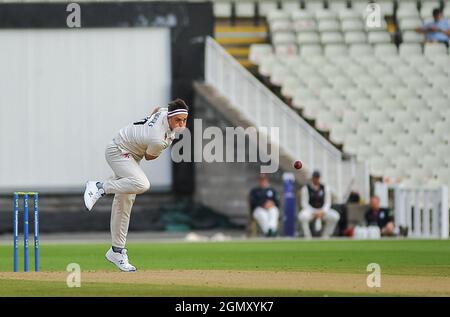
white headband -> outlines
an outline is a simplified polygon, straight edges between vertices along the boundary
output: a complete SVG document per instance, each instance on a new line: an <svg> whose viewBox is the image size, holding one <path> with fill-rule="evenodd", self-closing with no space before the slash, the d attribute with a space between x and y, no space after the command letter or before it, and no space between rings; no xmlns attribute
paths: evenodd
<svg viewBox="0 0 450 317"><path fill-rule="evenodd" d="M168 116L169 118L173 116L181 114L185 114L188 115L188 111L185 109L176 109L172 111L170 111L168 112Z"/></svg>

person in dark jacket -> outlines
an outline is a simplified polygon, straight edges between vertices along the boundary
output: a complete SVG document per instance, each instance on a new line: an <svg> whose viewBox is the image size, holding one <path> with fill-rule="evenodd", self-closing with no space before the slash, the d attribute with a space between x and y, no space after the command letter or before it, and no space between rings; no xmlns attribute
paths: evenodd
<svg viewBox="0 0 450 317"><path fill-rule="evenodd" d="M394 222L392 214L390 210L385 208L380 208L380 200L378 196L372 196L370 202L370 208L366 211L365 215L366 225L369 226L379 226L382 236L390 236L394 235Z"/></svg>
<svg viewBox="0 0 450 317"><path fill-rule="evenodd" d="M261 229L265 236L272 237L277 235L279 220L279 201L277 192L270 185L267 175L261 174L259 177L259 186L252 189L249 196L251 212L253 217Z"/></svg>

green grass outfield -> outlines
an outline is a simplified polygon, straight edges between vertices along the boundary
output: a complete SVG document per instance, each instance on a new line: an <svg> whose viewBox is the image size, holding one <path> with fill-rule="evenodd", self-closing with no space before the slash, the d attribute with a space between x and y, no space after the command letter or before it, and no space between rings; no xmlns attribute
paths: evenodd
<svg viewBox="0 0 450 317"><path fill-rule="evenodd" d="M350 241L333 240L327 241L271 240L269 241L242 241L195 243L172 242L142 243L130 243L128 247L130 259L139 270L215 270L293 272L314 272L368 274L366 268L369 263L379 263L383 275L450 277L450 240L406 240ZM347 292L322 292L303 290L288 290L242 289L210 286L206 287L169 285L128 284L124 283L113 287L107 283L83 283L82 288L70 289L66 287L65 282L0 279L0 296L47 296L71 295L102 296L125 296L129 295L144 296L281 296L314 295L347 295ZM104 254L110 245L104 244L87 244L83 245L73 244L42 244L41 249L41 271L64 271L69 263L78 263L83 271L117 271L113 265L105 261ZM0 272L12 272L12 246L1 245L0 250ZM30 257L30 269L34 268L32 255Z"/></svg>

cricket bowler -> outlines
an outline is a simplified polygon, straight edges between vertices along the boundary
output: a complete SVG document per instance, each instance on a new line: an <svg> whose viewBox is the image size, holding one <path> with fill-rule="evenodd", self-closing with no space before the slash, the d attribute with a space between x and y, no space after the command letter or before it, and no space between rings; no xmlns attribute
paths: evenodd
<svg viewBox="0 0 450 317"><path fill-rule="evenodd" d="M106 253L106 259L117 266L120 270L128 272L136 271L135 267L129 263L127 252L125 248L131 211L136 195L146 192L150 187L149 181L139 165L142 158L153 160L160 156L161 152L170 146L175 137L175 133L182 132L186 125L189 108L183 100L177 99L168 104L167 108L157 107L150 116L121 129L117 135L107 146L105 152L105 158L114 173L114 178L102 181L87 181L84 195L84 199L87 210L91 211L98 199L107 194L114 194L110 223L112 240L112 246Z"/></svg>

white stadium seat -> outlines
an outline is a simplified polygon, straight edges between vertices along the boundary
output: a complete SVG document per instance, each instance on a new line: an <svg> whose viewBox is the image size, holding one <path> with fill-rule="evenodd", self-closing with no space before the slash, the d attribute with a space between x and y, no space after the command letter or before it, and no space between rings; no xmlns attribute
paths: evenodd
<svg viewBox="0 0 450 317"><path fill-rule="evenodd" d="M401 20L407 18L419 18L420 16L417 7L400 7L397 11L397 19ZM402 3L401 1L400 3Z"/></svg>
<svg viewBox="0 0 450 317"><path fill-rule="evenodd" d="M322 47L321 45L311 44L306 44L304 45L300 45L299 51L301 56L322 55L320 54L324 53L322 51Z"/></svg>
<svg viewBox="0 0 450 317"><path fill-rule="evenodd" d="M281 92L283 96L289 98L293 98L294 95L296 90L297 89L303 85L303 81L296 76L292 75L285 77L281 87Z"/></svg>
<svg viewBox="0 0 450 317"><path fill-rule="evenodd" d="M435 75L437 76L429 77L428 80L434 88L450 89L450 80L449 76L447 76L440 74Z"/></svg>
<svg viewBox="0 0 450 317"><path fill-rule="evenodd" d="M401 101L405 108L409 110L409 111L413 110L421 110L427 107L425 101L419 98L410 97L412 98L410 98L409 98L401 100Z"/></svg>
<svg viewBox="0 0 450 317"><path fill-rule="evenodd" d="M283 79L287 77L290 73L290 69L288 68L283 64L277 64L272 67L272 68L270 72L270 81L273 85L280 86L281 86L282 82Z"/></svg>
<svg viewBox="0 0 450 317"><path fill-rule="evenodd" d="M430 108L440 112L441 111L448 108L448 102L449 104L448 98L439 97L436 97L432 98L428 98L426 101L427 104Z"/></svg>
<svg viewBox="0 0 450 317"><path fill-rule="evenodd" d="M337 76L339 77L334 77L334 78L330 80L330 82L334 88L340 91L343 89L348 89L346 88L354 87L354 83L350 80L350 78L342 76Z"/></svg>
<svg viewBox="0 0 450 317"><path fill-rule="evenodd" d="M362 113L357 111L350 108L346 108L348 109L344 109L343 114L343 124L345 124L354 129L355 125L355 122L359 122L364 119Z"/></svg>
<svg viewBox="0 0 450 317"><path fill-rule="evenodd" d="M358 126L356 129L356 134L360 135L367 139L372 135L375 134L381 134L381 131L378 126L372 123L362 122L358 122Z"/></svg>
<svg viewBox="0 0 450 317"><path fill-rule="evenodd" d="M293 22L293 30L297 32L314 32L318 30L317 24L315 20L313 19L303 19L301 20L297 20Z"/></svg>
<svg viewBox="0 0 450 317"><path fill-rule="evenodd" d="M235 2L236 14L237 17L242 18L250 18L254 16L255 12L255 7L253 2L249 1L237 1L239 2Z"/></svg>
<svg viewBox="0 0 450 317"><path fill-rule="evenodd" d="M369 142L373 149L377 149L380 148L386 144L389 144L390 140L390 136L383 134L372 134Z"/></svg>
<svg viewBox="0 0 450 317"><path fill-rule="evenodd" d="M412 82L413 86L413 87L393 87L391 90L392 93L396 99L397 100L392 100L392 102L398 102L398 100L401 100L406 99L410 97L418 97L417 91L413 89L414 85L418 83L419 82L413 82L409 81L410 85ZM412 77L404 76L403 79L410 78L414 78ZM414 75L409 75L412 76Z"/></svg>
<svg viewBox="0 0 450 317"><path fill-rule="evenodd" d="M315 16L318 21L321 22L321 20L337 20L338 18L338 16L336 12L332 10L322 9L324 10L318 10L315 12Z"/></svg>
<svg viewBox="0 0 450 317"><path fill-rule="evenodd" d="M321 99L326 102L327 102L331 99L337 98L341 98L341 96L339 92L332 88L323 88L319 93L320 99Z"/></svg>
<svg viewBox="0 0 450 317"><path fill-rule="evenodd" d="M443 13L446 18L449 19L450 17L450 2L447 2L444 9Z"/></svg>
<svg viewBox="0 0 450 317"><path fill-rule="evenodd" d="M433 57L437 55L448 55L448 49L442 44L427 43L424 47L424 55Z"/></svg>
<svg viewBox="0 0 450 317"><path fill-rule="evenodd" d="M330 44L325 46L325 55L328 56L332 56L347 55L348 53L347 47L344 45L334 44Z"/></svg>
<svg viewBox="0 0 450 317"><path fill-rule="evenodd" d="M362 15L361 11L356 10L348 8L347 9L341 10L338 11L338 14L339 18L341 21L348 20L362 19Z"/></svg>
<svg viewBox="0 0 450 317"><path fill-rule="evenodd" d="M275 51L276 55L280 56L293 56L297 54L298 52L298 48L296 44L277 44L279 45L275 45Z"/></svg>
<svg viewBox="0 0 450 317"><path fill-rule="evenodd" d="M415 89L413 90L419 89L428 85L427 84L426 80L421 76L419 75L410 75L408 76L403 76L402 79L405 84L408 88L409 89Z"/></svg>
<svg viewBox="0 0 450 317"><path fill-rule="evenodd" d="M431 132L431 130L430 125L426 122L416 121L418 122L414 122L405 124L405 127L409 133L409 134L414 135L418 138L423 135Z"/></svg>
<svg viewBox="0 0 450 317"><path fill-rule="evenodd" d="M290 19L290 15L289 12L281 10L271 10L267 15L267 20L270 22L268 23L279 20L283 21L287 21Z"/></svg>
<svg viewBox="0 0 450 317"><path fill-rule="evenodd" d="M346 19L341 22L341 29L343 32L356 31L363 31L364 29L364 25L361 19Z"/></svg>
<svg viewBox="0 0 450 317"><path fill-rule="evenodd" d="M371 100L370 100L364 98L360 99L350 100L351 103L355 109L363 114L363 118L365 114L365 113L371 111L376 108L376 107L375 103Z"/></svg>
<svg viewBox="0 0 450 317"><path fill-rule="evenodd" d="M373 49L371 45L367 44L363 44L359 43L360 44L354 44L350 45L349 50L350 55L353 56L368 55L372 55L373 53Z"/></svg>
<svg viewBox="0 0 450 317"><path fill-rule="evenodd" d="M406 31L402 33L402 41L405 43L423 43L425 40L425 38L423 34L416 33L415 31Z"/></svg>
<svg viewBox="0 0 450 317"><path fill-rule="evenodd" d="M347 98L345 99L351 99L349 100L356 99L367 98L368 96L365 91L359 88L352 87L344 90L342 94Z"/></svg>
<svg viewBox="0 0 450 317"><path fill-rule="evenodd" d="M263 17L267 17L269 13L277 10L277 1L273 0L263 0L265 1L260 1L258 2L259 6L259 15Z"/></svg>
<svg viewBox="0 0 450 317"><path fill-rule="evenodd" d="M396 67L396 73L399 77L403 78L410 77L421 76L421 74L415 69L408 65L398 65L400 66ZM389 64L394 66L396 65L394 64ZM387 65L389 65L388 63Z"/></svg>
<svg viewBox="0 0 450 317"><path fill-rule="evenodd" d="M419 55L414 54L410 55L403 55L401 56L402 60L406 62L408 65L413 67L414 68L421 68L423 67L430 66L430 63L426 57L422 54L421 50L420 49ZM403 45L414 47L420 47L420 45L414 44L405 44Z"/></svg>
<svg viewBox="0 0 450 317"><path fill-rule="evenodd" d="M352 77L365 76L367 72L367 70L363 67L354 63L343 69L343 70L346 74ZM351 50L355 47L351 45L350 50ZM359 49L356 49L356 53L358 50ZM353 55L352 52L351 55ZM356 82L356 77L355 80Z"/></svg>
<svg viewBox="0 0 450 317"><path fill-rule="evenodd" d="M231 17L231 2L227 1L215 1L214 0L213 5L214 16L218 18L227 18Z"/></svg>
<svg viewBox="0 0 450 317"><path fill-rule="evenodd" d="M306 8L310 10L317 11L321 10L324 8L324 4L323 0L306 0L305 3Z"/></svg>
<svg viewBox="0 0 450 317"><path fill-rule="evenodd" d="M346 10L347 6L347 1L345 0L334 0L328 2L328 8L331 10L339 13L342 10Z"/></svg>
<svg viewBox="0 0 450 317"><path fill-rule="evenodd" d="M337 44L344 43L344 39L342 33L338 32L322 32L320 35L320 37L321 43L325 45L330 44Z"/></svg>
<svg viewBox="0 0 450 317"><path fill-rule="evenodd" d="M357 150L361 145L365 145L366 141L363 139L361 135L357 134L350 134L346 136L344 143L344 151L345 151L352 154L356 154Z"/></svg>
<svg viewBox="0 0 450 317"><path fill-rule="evenodd" d="M422 27L423 24L420 18L405 18L400 21L399 26L402 31L414 31L418 28Z"/></svg>
<svg viewBox="0 0 450 317"><path fill-rule="evenodd" d="M450 147L447 145L449 144L439 144L441 145L436 145L436 146L432 148L432 152L438 155L445 157L443 158L448 160L448 156L450 156Z"/></svg>
<svg viewBox="0 0 450 317"><path fill-rule="evenodd" d="M344 40L346 44L359 44L366 43L367 41L366 34L363 32L347 32L345 33L344 34Z"/></svg>
<svg viewBox="0 0 450 317"><path fill-rule="evenodd" d="M269 23L270 32L273 33L287 31L292 31L293 29L293 27L290 21L288 20L276 20Z"/></svg>
<svg viewBox="0 0 450 317"><path fill-rule="evenodd" d="M272 42L274 45L281 44L292 44L296 42L296 37L294 33L292 32L278 32L272 35Z"/></svg>
<svg viewBox="0 0 450 317"><path fill-rule="evenodd" d="M432 148L442 143L438 136L434 134L430 133L426 133L426 134L421 135L420 134L418 138L422 145L429 148ZM435 156L435 157L440 158L439 156Z"/></svg>
<svg viewBox="0 0 450 317"><path fill-rule="evenodd" d="M299 20L310 19L314 19L315 17L314 13L312 11L306 10L296 10L291 12L291 19L294 21Z"/></svg>
<svg viewBox="0 0 450 317"><path fill-rule="evenodd" d="M282 10L283 10L287 12L291 12L300 9L299 5L299 1L295 0L283 0L282 2L281 0Z"/></svg>
<svg viewBox="0 0 450 317"><path fill-rule="evenodd" d="M402 66L408 66L408 62L404 61L402 56L396 55L387 55L385 56L377 56L380 60L383 63L390 68L394 68Z"/></svg>
<svg viewBox="0 0 450 317"><path fill-rule="evenodd" d="M445 161L441 156L431 155L427 155L422 158L421 158L420 162L419 162L422 167L427 167L432 166L430 167L434 168L437 166L442 166L444 163L445 165Z"/></svg>
<svg viewBox="0 0 450 317"><path fill-rule="evenodd" d="M402 108L402 107L401 103L397 100L387 97L375 101L380 110L386 112L388 115L394 111L395 111L398 109Z"/></svg>
<svg viewBox="0 0 450 317"><path fill-rule="evenodd" d="M380 87L375 85L364 88L366 91L374 101L375 101L390 97L393 97L391 92L388 88L384 87Z"/></svg>
<svg viewBox="0 0 450 317"><path fill-rule="evenodd" d="M293 56L284 56L281 58L280 58L282 63L288 67L290 68L295 67L297 67L297 65L301 65L301 61L300 56L296 55L291 55Z"/></svg>
<svg viewBox="0 0 450 317"><path fill-rule="evenodd" d="M396 145L389 143L387 143L381 147L380 148L379 150L383 157L388 158L392 161L392 158L395 157L402 155L403 151L403 149L396 146Z"/></svg>
<svg viewBox="0 0 450 317"><path fill-rule="evenodd" d="M411 147L411 146L420 144L419 143L419 142L416 135L408 134L401 134L394 137L394 141L397 145L398 146L405 148Z"/></svg>
<svg viewBox="0 0 450 317"><path fill-rule="evenodd" d="M412 122L415 121L415 118L412 112L404 111L393 112L394 116L394 123L398 124L403 125L406 123Z"/></svg>
<svg viewBox="0 0 450 317"><path fill-rule="evenodd" d="M447 166L447 168L445 168L444 167L440 169L438 175L437 173L437 178L440 182L442 184L446 184L444 185L450 186L450 170Z"/></svg>
<svg viewBox="0 0 450 317"><path fill-rule="evenodd" d="M379 127L384 123L389 120L389 117L387 112L384 112L374 108L372 111L368 111L365 113L365 117L366 117L368 122L376 125Z"/></svg>
<svg viewBox="0 0 450 317"><path fill-rule="evenodd" d="M379 127L383 135L389 136L392 138L391 139L395 136L404 133L406 131L403 126L389 121L387 121Z"/></svg>
<svg viewBox="0 0 450 317"><path fill-rule="evenodd" d="M336 32L340 31L340 23L336 20L319 20L318 23L318 30L321 32Z"/></svg>
<svg viewBox="0 0 450 317"><path fill-rule="evenodd" d="M320 42L320 37L318 33L314 32L302 32L297 34L297 42L299 45L306 44L319 44Z"/></svg>
<svg viewBox="0 0 450 317"><path fill-rule="evenodd" d="M397 47L393 44L383 43L379 43L381 44L375 44L374 47L374 51L375 55L379 56L394 55L398 54L397 49Z"/></svg>
<svg viewBox="0 0 450 317"><path fill-rule="evenodd" d="M369 160L369 165L370 173L375 176L383 176L384 172L387 167L389 163L388 160L383 159L379 157L377 158L371 157Z"/></svg>
<svg viewBox="0 0 450 317"><path fill-rule="evenodd" d="M345 136L354 132L350 126L343 123L333 125L330 135L330 140L335 143L340 144L344 142L345 138Z"/></svg>
<svg viewBox="0 0 450 317"><path fill-rule="evenodd" d="M391 41L391 37L389 33L387 32L370 32L368 35L368 42L371 44L390 43Z"/></svg>
<svg viewBox="0 0 450 317"><path fill-rule="evenodd" d="M250 46L249 59L253 64L259 65L261 58L272 54L273 50L272 46L269 44L253 44Z"/></svg>
<svg viewBox="0 0 450 317"><path fill-rule="evenodd" d="M407 156L412 157L419 157L417 158L423 157L430 152L428 148L422 146L422 144L420 144L419 140L416 140L416 142L408 147L401 147L406 151L404 151Z"/></svg>
<svg viewBox="0 0 450 317"><path fill-rule="evenodd" d="M434 125L438 123L445 122L445 120L442 120L442 115L440 112L432 110L426 109L424 109L424 110L416 112L415 115L419 122L423 123L428 124L430 128L434 131Z"/></svg>
<svg viewBox="0 0 450 317"><path fill-rule="evenodd" d="M316 119L316 127L320 130L325 131L329 131L330 129L331 122L333 122L337 120L337 117L331 112L327 112L323 111L319 113Z"/></svg>
<svg viewBox="0 0 450 317"><path fill-rule="evenodd" d="M281 64L274 56L271 56L263 58L260 61L258 70L261 75L268 77L270 77L272 70L276 65L280 65Z"/></svg>
<svg viewBox="0 0 450 317"><path fill-rule="evenodd" d="M320 100L308 99L306 100L302 100L298 103L303 104L303 114L306 118L311 119L316 119L319 113L324 111L324 107L322 102Z"/></svg>
<svg viewBox="0 0 450 317"><path fill-rule="evenodd" d="M422 48L420 44L415 44L403 43L405 44L401 44L399 48L399 54L403 56L416 55L421 55L422 53Z"/></svg>
<svg viewBox="0 0 450 317"><path fill-rule="evenodd" d="M377 2L380 6L381 12L383 15L392 16L394 12L394 4L393 0L378 0Z"/></svg>

